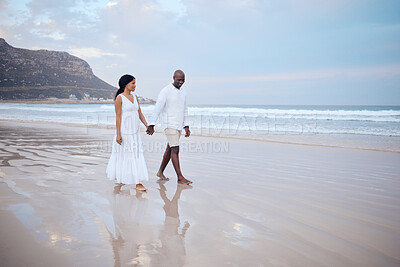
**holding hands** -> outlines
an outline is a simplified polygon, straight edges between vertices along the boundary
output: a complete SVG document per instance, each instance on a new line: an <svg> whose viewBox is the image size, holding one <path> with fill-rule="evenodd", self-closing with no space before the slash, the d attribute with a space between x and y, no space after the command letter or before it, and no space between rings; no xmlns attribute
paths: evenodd
<svg viewBox="0 0 400 267"><path fill-rule="evenodd" d="M149 125L151 126L147 126L146 134L147 133L149 135L153 135L155 131L154 129L154 125ZM185 137L189 137L191 133L189 129L189 126L185 126L187 127L184 127L185 131Z"/></svg>
<svg viewBox="0 0 400 267"><path fill-rule="evenodd" d="M190 133L189 126L185 126L184 128L186 133L185 132L185 137L189 137L190 135Z"/></svg>
<svg viewBox="0 0 400 267"><path fill-rule="evenodd" d="M155 131L154 129L154 125L149 125L151 126L147 126L147 128L146 132L148 135L152 135Z"/></svg>

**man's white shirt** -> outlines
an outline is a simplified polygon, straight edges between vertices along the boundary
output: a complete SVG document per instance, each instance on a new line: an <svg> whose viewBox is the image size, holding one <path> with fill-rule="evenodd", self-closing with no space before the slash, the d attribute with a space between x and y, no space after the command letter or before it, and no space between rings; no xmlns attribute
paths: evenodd
<svg viewBox="0 0 400 267"><path fill-rule="evenodd" d="M151 120L150 119L149 125L155 125L160 116L161 126L163 131L167 128L181 130L188 125L187 122L188 110L186 100L186 93L182 86L179 90L172 84L170 84L161 90L158 96Z"/></svg>

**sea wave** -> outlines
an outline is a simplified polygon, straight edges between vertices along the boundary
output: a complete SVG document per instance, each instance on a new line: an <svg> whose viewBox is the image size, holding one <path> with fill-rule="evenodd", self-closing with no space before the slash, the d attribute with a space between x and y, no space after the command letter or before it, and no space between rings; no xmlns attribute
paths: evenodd
<svg viewBox="0 0 400 267"><path fill-rule="evenodd" d="M256 134L269 134L277 132L292 133L301 133L344 134L360 134L390 136L400 136L400 108L386 108L379 109L375 107L367 108L339 108L335 109L331 108L308 109L304 108L280 108L240 107L189 107L189 120L191 126L202 130L216 131L220 130L247 131L249 135ZM0 119L13 120L22 120L55 122L71 122L83 125L115 125L114 104L10 104L0 104ZM155 105L141 105L144 114L149 120Z"/></svg>
<svg viewBox="0 0 400 267"><path fill-rule="evenodd" d="M17 110L26 111L34 111L53 112L61 112L66 113L64 112L77 113L87 113L98 112L100 111L96 108L84 107L78 107L80 108L74 107L67 107L57 106L53 104L49 104L49 106L13 106L15 105L10 106L6 106L0 105L0 109L5 110L10 110L19 111Z"/></svg>
<svg viewBox="0 0 400 267"><path fill-rule="evenodd" d="M261 115L265 114L288 115L324 115L347 116L351 115L364 116L400 116L400 110L341 110L314 110L298 109L271 109L249 108L220 107L219 108L207 107L190 107L188 110L194 114L252 114Z"/></svg>
<svg viewBox="0 0 400 267"><path fill-rule="evenodd" d="M368 110L308 110L302 109L298 110L292 109L270 109L248 108L235 108L231 107L217 108L190 107L189 110L189 115L194 116L206 116L229 117L247 117L258 118L256 117L271 119L293 119L316 120L326 120L349 121L360 121L383 122L400 122L400 110L378 110L374 111Z"/></svg>

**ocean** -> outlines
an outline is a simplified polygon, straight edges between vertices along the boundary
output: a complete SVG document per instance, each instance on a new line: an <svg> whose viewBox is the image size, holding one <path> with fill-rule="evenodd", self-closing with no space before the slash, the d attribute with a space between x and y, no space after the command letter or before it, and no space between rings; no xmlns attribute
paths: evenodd
<svg viewBox="0 0 400 267"><path fill-rule="evenodd" d="M193 134L208 136L225 136L264 140L278 136L283 137L303 136L326 137L336 137L340 135L340 139L372 141L374 137L380 138L379 142L387 143L386 147L394 145L398 147L398 142L400 135L400 106L312 106L238 105L215 106L211 105L189 106L189 124ZM5 120L30 121L37 121L112 128L115 124L115 114L113 104L32 104L0 103L0 119ZM154 105L141 105L142 111L148 120L151 116Z"/></svg>

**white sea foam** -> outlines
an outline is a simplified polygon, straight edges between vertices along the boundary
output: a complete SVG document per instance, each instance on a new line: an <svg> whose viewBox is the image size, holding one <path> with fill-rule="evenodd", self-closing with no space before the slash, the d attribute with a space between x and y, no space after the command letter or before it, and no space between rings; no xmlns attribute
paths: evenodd
<svg viewBox="0 0 400 267"><path fill-rule="evenodd" d="M336 134L356 134L390 136L400 136L400 107L317 107L254 107L244 107L240 106L234 107L214 107L189 107L189 120L191 127L197 128L202 132L217 132L221 130L227 130L234 134L239 132L251 135L258 135L280 133L296 134L309 133ZM0 104L0 119L57 122L68 122L83 125L111 126L115 124L114 104ZM142 105L141 110L149 120L155 105Z"/></svg>
<svg viewBox="0 0 400 267"><path fill-rule="evenodd" d="M57 106L56 104L49 104L49 106L40 106L36 103L35 106L18 106L15 104L13 105L2 107L0 109L5 110L12 110L33 111L54 112L66 112L79 113L96 112L100 111L96 108L97 109L82 107L78 108L70 107Z"/></svg>
<svg viewBox="0 0 400 267"><path fill-rule="evenodd" d="M248 108L239 108L227 107L219 108L191 107L189 110L189 115L196 116L209 116L232 117L236 116L255 117L261 117L273 119L277 118L288 119L324 120L358 121L394 122L400 122L400 110L379 110L375 111L367 110L308 110L302 109L298 110L294 109L270 109Z"/></svg>
<svg viewBox="0 0 400 267"><path fill-rule="evenodd" d="M344 109L333 110L299 109L272 109L268 108L264 109L258 108L227 107L191 107L190 111L194 113L203 113L214 114L218 113L229 114L237 114L235 113L244 114L284 114L297 115L301 114L308 115L346 115L375 116L400 116L400 110L369 110L365 109L361 110L342 110Z"/></svg>

